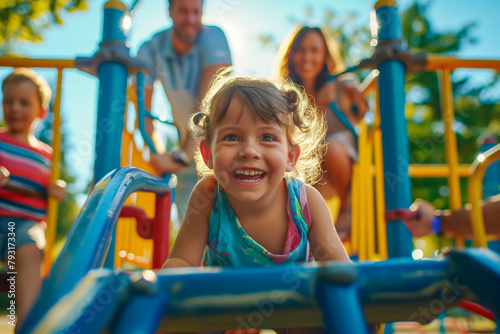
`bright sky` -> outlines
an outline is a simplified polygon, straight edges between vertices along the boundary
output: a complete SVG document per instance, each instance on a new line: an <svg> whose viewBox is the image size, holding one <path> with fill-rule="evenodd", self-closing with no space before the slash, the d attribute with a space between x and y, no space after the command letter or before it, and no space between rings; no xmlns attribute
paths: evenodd
<svg viewBox="0 0 500 334"><path fill-rule="evenodd" d="M328 8L341 15L351 12L358 13L359 23L369 24L369 13L376 1L362 0L341 1L337 0L311 0L307 1L289 0L205 0L203 23L221 27L227 36L232 53L233 63L238 70L266 76L271 75L274 53L272 48L263 49L258 39L259 35L272 33L279 42L293 26L289 18L294 17L304 23L305 8L311 8L313 15L306 21L310 25L321 25L323 9ZM92 177L95 128L97 105L98 82L95 78L76 70L64 71L64 82L62 102L63 127L68 136L69 143L73 146L67 154L68 162L78 173L77 188L82 190ZM473 32L479 42L474 45L466 45L460 56L474 58L485 58L500 59L500 48L498 14L500 10L500 0L440 0L433 1L429 9L429 17L437 30L456 29L474 21L477 25ZM102 34L103 0L90 0L88 11L65 15L63 26L52 27L44 33L44 42L33 45L24 45L21 50L29 57L38 58L59 58L72 59L78 56L91 57L97 50ZM172 25L167 13L167 0L142 0L129 35L130 51L134 56L140 45L155 33ZM159 91L155 96L153 109L165 110L163 93ZM56 72L52 70L37 70L51 83L56 83ZM399 0L400 10L404 10L414 0ZM4 77L10 70L1 68L0 78ZM134 0L123 0L128 7Z"/></svg>

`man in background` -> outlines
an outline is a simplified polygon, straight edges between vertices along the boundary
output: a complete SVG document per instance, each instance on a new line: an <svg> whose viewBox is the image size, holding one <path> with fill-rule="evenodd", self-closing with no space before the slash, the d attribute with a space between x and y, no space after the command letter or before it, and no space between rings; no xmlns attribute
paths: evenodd
<svg viewBox="0 0 500 334"><path fill-rule="evenodd" d="M173 27L156 34L153 38L142 45L136 57L147 63L149 72L145 79L145 108L151 110L154 83L157 79L161 82L172 108L172 115L179 132L179 142L174 152L164 152L163 143L159 144L154 133L153 123L148 117L146 124L146 131L152 135L159 154L151 156L150 163L159 174L172 173L177 174L176 201L180 221L182 221L190 194L198 179L193 158L196 143L188 131L188 123L190 118L203 98L208 89L212 76L221 69L231 65L231 57L226 37L220 28L213 26L206 26L201 23L203 0L168 0L169 4L168 13L173 22Z"/></svg>

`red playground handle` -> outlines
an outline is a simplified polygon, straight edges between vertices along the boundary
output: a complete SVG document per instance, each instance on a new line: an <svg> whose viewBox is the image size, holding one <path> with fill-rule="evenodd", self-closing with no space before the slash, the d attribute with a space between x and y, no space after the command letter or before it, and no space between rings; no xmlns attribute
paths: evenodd
<svg viewBox="0 0 500 334"><path fill-rule="evenodd" d="M386 222L390 222L395 221L406 219L419 219L420 217L420 212L418 211L412 211L408 209L393 209L391 210L387 210L385 214L385 218Z"/></svg>
<svg viewBox="0 0 500 334"><path fill-rule="evenodd" d="M467 310L474 312L487 318L493 321L495 321L494 313L490 311L484 307L476 303L470 301L464 300L462 300L457 304L461 307Z"/></svg>

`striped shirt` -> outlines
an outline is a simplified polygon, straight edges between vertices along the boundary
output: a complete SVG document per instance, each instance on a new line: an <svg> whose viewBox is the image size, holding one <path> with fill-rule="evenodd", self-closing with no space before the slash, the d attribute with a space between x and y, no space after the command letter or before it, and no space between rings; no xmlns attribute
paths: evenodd
<svg viewBox="0 0 500 334"><path fill-rule="evenodd" d="M0 129L0 165L5 167L10 171L10 176L7 184L0 188L0 217L14 217L25 218L36 221L46 221L47 197L46 190L50 183L50 170L52 150L48 145L40 142L39 147L32 147L27 143L20 141L6 133L4 129ZM33 194L20 192L12 188L24 189Z"/></svg>

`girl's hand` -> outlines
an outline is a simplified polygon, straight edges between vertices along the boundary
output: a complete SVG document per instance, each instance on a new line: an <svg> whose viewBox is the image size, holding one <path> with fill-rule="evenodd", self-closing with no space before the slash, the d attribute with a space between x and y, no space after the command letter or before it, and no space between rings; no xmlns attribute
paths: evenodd
<svg viewBox="0 0 500 334"><path fill-rule="evenodd" d="M66 193L66 182L62 180L56 180L56 181L48 186L47 190L47 194L50 196L55 198L58 202L62 202L65 197Z"/></svg>
<svg viewBox="0 0 500 334"><path fill-rule="evenodd" d="M8 181L10 176L10 173L6 167L2 166L0 166L0 187L4 186Z"/></svg>
<svg viewBox="0 0 500 334"><path fill-rule="evenodd" d="M433 233L431 227L431 221L434 216L435 208L432 204L425 200L421 199L417 199L410 207L410 210L416 212L418 211L419 213L415 218L405 219L402 220L410 232L414 237L420 237L431 234Z"/></svg>

